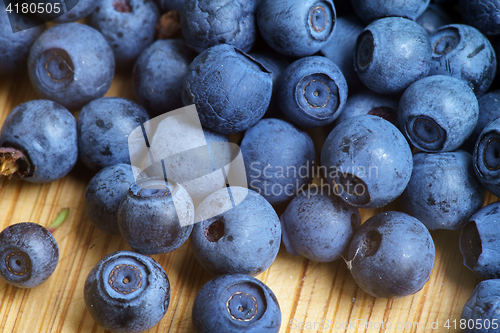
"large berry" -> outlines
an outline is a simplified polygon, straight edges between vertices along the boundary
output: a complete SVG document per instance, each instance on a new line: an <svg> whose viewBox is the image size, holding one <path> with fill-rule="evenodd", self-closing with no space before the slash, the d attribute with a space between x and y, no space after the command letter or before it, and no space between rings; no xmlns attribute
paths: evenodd
<svg viewBox="0 0 500 333"><path fill-rule="evenodd" d="M84 291L84 297L86 306L93 319L106 330L122 333L137 333L145 331L157 324L163 317L168 308L170 299L170 285L167 275L162 267L153 259L147 256L128 251L119 251L107 255L95 265L89 273L85 282Z"/></svg>
<svg viewBox="0 0 500 333"><path fill-rule="evenodd" d="M0 277L9 283L18 287L25 288L30 288L35 287L46 281L54 271L58 263L59 257L59 252L57 243L50 231L38 224L27 222L12 225L3 230L0 234Z"/></svg>

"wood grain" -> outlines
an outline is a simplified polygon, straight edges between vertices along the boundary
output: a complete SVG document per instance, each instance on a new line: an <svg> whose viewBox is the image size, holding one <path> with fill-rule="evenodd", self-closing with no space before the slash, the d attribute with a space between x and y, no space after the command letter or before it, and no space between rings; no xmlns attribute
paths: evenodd
<svg viewBox="0 0 500 333"><path fill-rule="evenodd" d="M450 330L442 327L447 320L459 320L461 310L478 280L463 265L458 245L459 231L433 231L432 235L436 246L435 266L429 281L421 291L412 296L393 300L377 299L365 293L356 286L344 262L318 263L290 255L282 247L274 265L257 277L271 288L279 300L282 312L281 333L300 332L455 332L453 322ZM33 184L17 180L0 179L0 225L2 229L14 223L29 221L47 226L65 206L70 208L68 219L54 234L60 248L60 261L55 272L45 284L33 289L18 289L0 280L0 332L104 332L96 325L86 309L83 298L83 285L89 270L106 254L119 250L131 250L120 237L107 235L92 226L83 209L83 195L93 174L79 163L67 177L49 184ZM169 277L172 291L170 307L162 321L148 332L193 332L191 310L196 293L211 277L195 261L188 242L171 254L153 256L165 269ZM25 101L38 98L25 73L19 75L0 78L0 124L14 107ZM107 95L134 99L130 73L118 72ZM319 152L326 133L314 129L311 133ZM381 210L361 210L363 221ZM434 322L440 323L437 330L430 329L427 325ZM496 197L488 193L486 202L497 201ZM398 209L397 204L391 204L388 209Z"/></svg>

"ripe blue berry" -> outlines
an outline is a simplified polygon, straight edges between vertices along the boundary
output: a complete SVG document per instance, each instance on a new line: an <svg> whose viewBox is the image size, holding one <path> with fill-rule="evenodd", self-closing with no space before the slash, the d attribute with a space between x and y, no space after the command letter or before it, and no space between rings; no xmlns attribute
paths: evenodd
<svg viewBox="0 0 500 333"><path fill-rule="evenodd" d="M345 203L338 197L328 192L329 188L325 187L313 187L306 191L301 193L292 200L280 218L282 229L282 240L287 251L293 255L301 255L311 260L321 262L329 262L339 259L346 254L352 237L361 221L358 209Z"/></svg>
<svg viewBox="0 0 500 333"><path fill-rule="evenodd" d="M129 142L135 142L135 137L129 137L133 130L142 125L149 120L149 116L145 109L136 103L128 99L113 97L104 97L95 100L84 106L78 117L78 133L79 155L80 160L88 167L93 170L97 171L105 167L120 163L131 164L131 158L144 153L141 146L129 145ZM142 132L139 140L143 139Z"/></svg>
<svg viewBox="0 0 500 333"><path fill-rule="evenodd" d="M357 284L366 292L376 297L389 298L403 297L418 292L429 279L434 264L435 252L434 242L427 228L417 219L401 212L384 212L373 216L361 225L354 235L349 247L348 262L353 277Z"/></svg>
<svg viewBox="0 0 500 333"><path fill-rule="evenodd" d="M223 134L229 134L243 131L257 123L264 115L269 105L272 91L272 75L263 65L243 52L230 45L222 44L209 48L198 55L190 65L184 80L182 98L184 105L196 104L202 126Z"/></svg>
<svg viewBox="0 0 500 333"><path fill-rule="evenodd" d="M77 131L75 118L69 111L58 103L47 100L32 100L18 106L8 115L3 124L0 134L0 176L8 176L15 174L30 182L42 183L56 180L63 177L70 172L76 163L78 155Z"/></svg>
<svg viewBox="0 0 500 333"><path fill-rule="evenodd" d="M450 24L442 27L429 37L432 48L432 64L428 75L447 75L464 80L474 92L478 96L484 95L491 85L496 73L497 62L495 52L489 40L475 28L464 24Z"/></svg>
<svg viewBox="0 0 500 333"><path fill-rule="evenodd" d="M0 234L0 277L12 285L22 288L30 288L35 287L46 281L54 271L58 263L59 257L59 252L57 243L50 231L38 224L27 222L12 225L3 230Z"/></svg>
<svg viewBox="0 0 500 333"><path fill-rule="evenodd" d="M253 191L245 188L233 187L224 188L210 195L196 209L196 221L202 221L195 224L190 240L194 256L200 264L209 272L215 275L242 273L240 274L256 275L264 271L274 262L280 246L281 234L281 228L279 219L274 209L265 198ZM222 208L228 209L224 212L219 214L213 212L218 212ZM231 208L231 202L240 203Z"/></svg>
<svg viewBox="0 0 500 333"><path fill-rule="evenodd" d="M332 37L335 26L336 16L335 6L331 0L307 0L291 3L286 0L261 0L257 10L257 22L260 32L266 43L276 51L287 56L294 57L300 57L312 55L320 50L329 40Z"/></svg>
<svg viewBox="0 0 500 333"><path fill-rule="evenodd" d="M193 228L194 208L190 196L178 185L169 183L159 178L146 178L138 181L132 185L120 204L118 212L118 224L121 235L130 247L142 254L158 254L170 252L180 247L190 235ZM177 199L184 201L177 205Z"/></svg>
<svg viewBox="0 0 500 333"><path fill-rule="evenodd" d="M328 136L323 146L321 154L321 164L326 177L334 190L345 202L359 208L373 208L382 207L400 196L410 180L413 162L410 148L408 143L400 131L389 122L377 116L369 115L362 115L345 120L336 126Z"/></svg>
<svg viewBox="0 0 500 333"><path fill-rule="evenodd" d="M115 63L112 51L101 34L96 30L86 25L77 23L64 23L52 27L45 31L34 43L31 48L28 60L28 71L32 85L42 98L53 100L71 110L78 109L93 100L103 96L108 90L114 75Z"/></svg>
<svg viewBox="0 0 500 333"><path fill-rule="evenodd" d="M401 93L412 83L427 76L431 65L431 48L427 32L419 25L413 21L399 17L389 17L376 20L369 24L357 39L354 57L355 69L364 85L375 92L387 94Z"/></svg>
<svg viewBox="0 0 500 333"><path fill-rule="evenodd" d="M462 228L460 239L460 250L463 256L464 265L468 268L480 279L495 279L500 278L500 249L498 235L500 228L498 224L498 220L500 216L500 202L493 202L478 210L475 214L470 217L468 221Z"/></svg>
<svg viewBox="0 0 500 333"><path fill-rule="evenodd" d="M97 324L109 331L123 333L138 333L148 330L160 321L168 309L170 298L170 285L167 275L161 266L152 258L131 251L117 251L106 256L96 264L89 273L85 282L84 291L84 296L86 307Z"/></svg>
<svg viewBox="0 0 500 333"><path fill-rule="evenodd" d="M286 68L280 79L280 85L278 89L278 102L280 107L283 112L291 121L300 126L309 127L317 127L329 124L337 118L341 111L346 101L348 93L348 89L346 81L341 71L332 61L327 58L319 56L312 56L299 59Z"/></svg>
<svg viewBox="0 0 500 333"><path fill-rule="evenodd" d="M281 325L281 313L278 301L271 289L262 282L250 276L242 274L227 274L213 279L203 286L196 296L193 307L192 316L195 333L247 333L251 332L268 333L278 333Z"/></svg>

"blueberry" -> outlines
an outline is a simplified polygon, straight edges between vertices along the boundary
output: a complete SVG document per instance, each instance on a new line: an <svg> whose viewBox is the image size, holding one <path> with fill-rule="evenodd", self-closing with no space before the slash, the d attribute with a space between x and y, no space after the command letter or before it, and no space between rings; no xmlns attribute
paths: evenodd
<svg viewBox="0 0 500 333"><path fill-rule="evenodd" d="M94 0L78 0L75 6L66 13L56 18L53 22L62 23L71 22L80 20L86 17L92 13L96 8L99 5L100 1Z"/></svg>
<svg viewBox="0 0 500 333"><path fill-rule="evenodd" d="M399 17L390 17L376 20L367 26L357 39L354 56L355 69L360 79L367 87L375 92L389 94L402 92L412 83L427 76L431 65L431 55L432 51L427 33L421 26L410 20Z"/></svg>
<svg viewBox="0 0 500 333"><path fill-rule="evenodd" d="M455 230L461 228L468 218L481 207L485 197L485 191L475 176L472 161L471 155L465 151L457 150L458 151L433 154L425 153L418 153L414 155L413 164L413 170L410 181L400 198L400 202L405 212L417 218L430 229L448 229Z"/></svg>
<svg viewBox="0 0 500 333"><path fill-rule="evenodd" d="M3 230L0 234L0 277L9 283L17 287L24 288L30 288L38 286L47 280L55 270L59 259L59 252L57 242L49 231L44 227L35 223L26 222L11 225Z"/></svg>
<svg viewBox="0 0 500 333"><path fill-rule="evenodd" d="M41 25L26 29L28 27L36 24L37 22L28 17L19 15L14 12L9 14L13 20L12 24L16 27L12 27L7 13L1 11L3 8L3 4L0 4L0 40L2 41L0 44L0 56L2 60L0 63L0 76L8 74L12 74L20 71L25 68L29 53L30 48L33 43L46 27Z"/></svg>
<svg viewBox="0 0 500 333"><path fill-rule="evenodd" d="M129 246L139 253L146 254L159 254L171 252L180 247L190 235L193 228L194 208L190 197L180 186L159 178L146 178L138 181L132 185L120 204L118 211L118 224L120 233ZM184 200L178 205L176 200ZM184 212L175 208L182 207Z"/></svg>
<svg viewBox="0 0 500 333"><path fill-rule="evenodd" d="M261 119L269 106L272 90L272 74L260 63L243 52L230 45L222 44L209 48L196 57L189 67L183 83L182 101L184 105L196 104L200 119L202 125L219 133L228 134L239 132L251 127Z"/></svg>
<svg viewBox="0 0 500 333"><path fill-rule="evenodd" d="M281 325L281 311L276 297L270 288L262 282L250 276L242 274L221 275L211 280L203 286L196 296L193 306L192 316L195 333L278 333Z"/></svg>
<svg viewBox="0 0 500 333"><path fill-rule="evenodd" d="M499 223L500 211L500 202L497 201L489 204L479 210L469 218L469 221L462 227L459 244L463 259L464 265L468 268L480 279L487 279L500 278L500 252L498 235L500 231Z"/></svg>
<svg viewBox="0 0 500 333"><path fill-rule="evenodd" d="M101 34L94 29L86 25L77 23L67 23L54 26L45 31L34 43L31 48L28 60L28 70L31 83L39 95L46 99L54 100L69 109L79 109L89 102L104 95L110 87L114 73L115 65L112 51Z"/></svg>
<svg viewBox="0 0 500 333"><path fill-rule="evenodd" d="M409 182L412 170L412 157L410 147L401 132L389 122L377 116L369 115L363 115L348 119L336 126L331 132L324 143L321 154L321 168L327 179L334 189L334 193L338 195L348 204L361 208L376 208L381 207L395 200L403 191Z"/></svg>
<svg viewBox="0 0 500 333"><path fill-rule="evenodd" d="M278 102L283 113L293 122L301 126L308 127L318 127L331 123L337 118L343 107L346 101L348 93L348 88L344 77L340 69L330 60L324 57L318 56L312 56L299 59L286 68L280 79L280 84L278 90Z"/></svg>
<svg viewBox="0 0 500 333"><path fill-rule="evenodd" d="M134 171L139 174L139 170L132 166L127 164L116 164L102 169L91 180L86 189L84 201L84 208L87 215L92 224L104 232L120 235L118 224L118 210L120 202L127 193L131 185L135 182Z"/></svg>
<svg viewBox="0 0 500 333"><path fill-rule="evenodd" d="M478 116L478 120L476 125L472 133L463 145L463 149L472 152L475 144L481 133L486 126L491 122L500 116L500 90L496 90L488 93L478 98L479 111Z"/></svg>
<svg viewBox="0 0 500 333"><path fill-rule="evenodd" d="M335 6L331 0L307 0L290 3L288 0L261 0L257 10L257 23L261 34L265 41L276 51L287 56L296 57L300 57L312 55L320 50L329 40L332 37L335 26L336 16Z"/></svg>
<svg viewBox="0 0 500 333"><path fill-rule="evenodd" d="M95 100L84 106L78 118L79 157L84 164L91 169L97 171L107 166L122 163L131 164L130 153L133 156L143 153L140 148L134 150L131 144L129 148L129 142L136 139L129 136L133 130L150 119L145 109L136 103L127 99L115 97L104 97Z"/></svg>
<svg viewBox="0 0 500 333"><path fill-rule="evenodd" d="M286 121L272 118L263 119L246 131L241 144L241 150L244 160L249 188L260 194L272 204L281 204L289 202L301 189L312 181L315 156L315 151L313 142L309 135Z"/></svg>
<svg viewBox="0 0 500 333"><path fill-rule="evenodd" d="M433 34L436 30L443 26L447 25L452 24L452 20L445 10L444 7L437 4L431 3L427 8L415 21L419 24L426 30L429 35Z"/></svg>
<svg viewBox="0 0 500 333"><path fill-rule="evenodd" d="M486 93L490 86L495 76L496 70L496 56L493 48L489 40L476 29L470 26L461 24L451 24L440 28L434 34L430 35L430 39L432 47L432 63L429 75L437 75L439 74L452 76L463 80L472 88L476 95L480 96Z"/></svg>
<svg viewBox="0 0 500 333"><path fill-rule="evenodd" d="M86 306L94 321L105 329L113 332L132 333L144 332L154 326L162 319L168 308L170 300L170 285L167 275L162 267L153 259L144 255L128 251L119 251L107 255L96 264L89 273L85 282L84 291L84 297Z"/></svg>
<svg viewBox="0 0 500 333"><path fill-rule="evenodd" d="M203 268L215 275L239 273L243 274L256 275L264 271L274 262L280 246L281 234L281 228L279 219L274 209L262 196L255 192L241 187L228 187L220 190L210 195L197 207L195 220L200 222L195 224L190 240L194 256ZM223 213L214 215L221 207L229 209ZM231 208L230 202L241 202ZM228 193L231 199L228 204ZM208 218L204 216L214 216Z"/></svg>
<svg viewBox="0 0 500 333"><path fill-rule="evenodd" d="M210 47L221 44L229 44L245 52L249 52L255 41L257 34L256 21L255 23L256 0L185 0L181 12L181 20L180 22L183 35L188 45L199 53Z"/></svg>
<svg viewBox="0 0 500 333"><path fill-rule="evenodd" d="M428 230L419 220L404 213L391 211L377 214L363 223L354 235L349 247L348 265L355 281L363 290L373 296L383 298L396 298L413 294L421 290L429 278L434 265L435 249L433 240Z"/></svg>
<svg viewBox="0 0 500 333"><path fill-rule="evenodd" d="M156 162L143 169L151 177L164 177L182 184L183 188L188 192L196 206L210 194L226 186L226 176L230 170L229 165L233 156L233 149L238 146L230 144L227 136L211 131L191 122L183 116L176 115L167 117L160 121L152 137L148 156ZM226 173L221 172L223 167Z"/></svg>
<svg viewBox="0 0 500 333"><path fill-rule="evenodd" d="M140 104L143 105L150 115L154 117L169 111L177 109L183 106L181 96L183 79L187 72L188 66L195 57L195 53L187 47L184 41L180 40L157 40L143 51L135 63L133 70L133 86L135 94Z"/></svg>
<svg viewBox="0 0 500 333"><path fill-rule="evenodd" d="M152 0L100 0L96 9L87 19L88 24L99 31L113 50L115 61L118 66L132 65L144 49L154 42L154 38L156 25L160 15L156 3Z"/></svg>
<svg viewBox="0 0 500 333"><path fill-rule="evenodd" d="M500 321L499 309L500 303L500 279L492 279L490 280L482 281L473 290L470 297L465 304L461 313L461 322L465 321L465 328L461 332L468 333L491 333L498 332L498 321Z"/></svg>
<svg viewBox="0 0 500 333"><path fill-rule="evenodd" d="M3 124L0 134L0 175L8 176L15 174L30 182L42 183L56 180L63 177L71 171L75 165L78 157L77 131L75 117L66 109L57 103L46 100L34 100L19 105L8 115Z"/></svg>
<svg viewBox="0 0 500 333"><path fill-rule="evenodd" d="M343 74L351 92L356 90L363 89L363 86L354 68L354 64L353 55L358 35L364 30L365 24L356 17L352 16L347 17L339 17L336 21L336 26L332 38L321 48L321 54L336 64Z"/></svg>
<svg viewBox="0 0 500 333"><path fill-rule="evenodd" d="M351 0L352 7L358 16L363 20L368 23L381 18L390 16L403 17L413 20L423 13L429 4L430 0Z"/></svg>
<svg viewBox="0 0 500 333"><path fill-rule="evenodd" d="M479 108L476 96L466 83L456 78L442 75L436 75L419 80L406 89L400 100L398 113L400 127L407 138L419 149L429 152L439 152L452 151L461 146L473 131L478 119Z"/></svg>
<svg viewBox="0 0 500 333"><path fill-rule="evenodd" d="M469 25L473 26L486 35L500 35L500 2L497 0L460 0L459 2L460 12L465 22Z"/></svg>
<svg viewBox="0 0 500 333"><path fill-rule="evenodd" d="M333 125L336 126L340 123L350 118L361 115L371 115L378 116L390 122L395 126L399 126L397 121L398 115L398 106L399 102L398 99L386 95L382 95L369 90L365 90L358 93L351 95L347 100L337 119L334 121Z"/></svg>
<svg viewBox="0 0 500 333"><path fill-rule="evenodd" d="M473 157L473 164L476 175L481 183L485 188L496 196L500 196L500 170L500 119L497 118L486 126L481 133L474 148Z"/></svg>
<svg viewBox="0 0 500 333"><path fill-rule="evenodd" d="M282 229L282 240L286 250L294 256L301 255L311 260L321 262L329 262L339 259L346 254L352 237L355 231L359 226L361 221L358 209L346 204L338 197L332 194L328 187L313 187L295 197L290 203L280 218Z"/></svg>

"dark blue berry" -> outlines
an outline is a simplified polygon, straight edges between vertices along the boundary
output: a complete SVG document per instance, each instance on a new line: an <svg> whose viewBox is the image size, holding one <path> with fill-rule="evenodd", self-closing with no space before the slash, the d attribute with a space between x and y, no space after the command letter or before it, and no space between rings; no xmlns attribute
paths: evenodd
<svg viewBox="0 0 500 333"><path fill-rule="evenodd" d="M84 291L84 297L86 306L93 319L106 330L123 333L137 333L146 331L155 325L162 319L168 308L170 299L170 285L167 275L162 267L153 259L147 256L128 251L119 251L107 255L95 265L89 273L85 282Z"/></svg>
<svg viewBox="0 0 500 333"><path fill-rule="evenodd" d="M468 218L481 207L485 196L485 191L475 176L473 168L471 155L464 151L458 150L453 152L437 153L418 153L413 156L413 169L410 181L400 198L400 202L405 212L417 218L430 229L448 229L455 230L461 228Z"/></svg>
<svg viewBox="0 0 500 333"><path fill-rule="evenodd" d="M401 212L383 212L372 217L362 224L355 234L349 247L348 262L353 277L357 284L366 292L376 297L387 298L396 298L413 294L421 290L429 278L434 265L435 249L433 240L427 228L417 219Z"/></svg>
<svg viewBox="0 0 500 333"><path fill-rule="evenodd" d="M431 152L439 152L452 151L461 146L473 131L477 123L479 108L477 99L474 93L465 82L452 77L441 75L435 75L419 80L406 89L400 100L398 113L400 128L413 145L424 151Z"/></svg>
<svg viewBox="0 0 500 333"><path fill-rule="evenodd" d="M181 95L183 79L187 72L188 66L195 57L195 53L187 47L184 41L180 40L158 40L143 51L137 60L133 68L134 92L139 102L148 112L153 117L183 107Z"/></svg>
<svg viewBox="0 0 500 333"><path fill-rule="evenodd" d="M320 50L329 40L332 37L335 26L336 16L335 6L331 0L307 0L290 3L288 0L261 0L258 6L257 13L257 21L260 32L265 41L276 51L287 56L296 57L300 57L312 55Z"/></svg>
<svg viewBox="0 0 500 333"><path fill-rule="evenodd" d="M278 89L278 99L279 105L283 113L293 122L298 125L306 127L317 127L329 124L337 118L343 107L346 101L348 93L348 88L344 77L340 69L330 60L324 57L318 56L312 56L299 59L286 68L280 79L280 85Z"/></svg>
<svg viewBox="0 0 500 333"><path fill-rule="evenodd" d="M486 35L500 35L500 1L496 0L459 0L460 12L462 17L466 23L476 28Z"/></svg>
<svg viewBox="0 0 500 333"><path fill-rule="evenodd" d="M194 216L194 207L189 195L180 196L178 191L184 191L179 185L168 183L159 177L142 179L131 185L129 190L123 199L118 210L118 224L120 233L129 246L138 252L144 254L158 254L170 252L180 247L190 235L193 228ZM183 200L179 205L176 199Z"/></svg>
<svg viewBox="0 0 500 333"><path fill-rule="evenodd" d="M3 124L0 134L0 175L8 176L14 174L28 181L40 183L53 181L63 177L71 171L75 165L78 157L77 129L75 118L67 109L57 103L46 100L34 100L19 105L8 115Z"/></svg>
<svg viewBox="0 0 500 333"><path fill-rule="evenodd" d="M228 44L245 52L249 52L255 41L257 34L256 21L255 23L256 0L185 0L182 7L180 23L183 35L188 45L199 53L210 47L221 44Z"/></svg>
<svg viewBox="0 0 500 333"><path fill-rule="evenodd" d="M182 98L184 105L196 104L200 119L202 125L219 133L228 134L243 131L257 123L263 116L269 105L272 92L272 74L260 63L243 52L230 45L223 44L209 48L196 57L189 67L183 83L183 89Z"/></svg>
<svg viewBox="0 0 500 333"><path fill-rule="evenodd" d="M59 252L57 242L49 231L41 225L34 223L27 222L11 225L0 233L0 277L9 283L17 287L24 288L30 288L35 287L46 281L54 271L58 263L59 257Z"/></svg>
<svg viewBox="0 0 500 333"><path fill-rule="evenodd" d="M286 250L294 256L301 255L311 260L321 262L328 262L336 260L346 255L352 236L361 223L359 210L345 203L331 192L328 186L322 187L313 187L306 191L301 193L292 200L280 218L282 229L282 240Z"/></svg>
<svg viewBox="0 0 500 333"><path fill-rule="evenodd" d="M131 185L135 183L134 170L139 174L139 170L128 164L116 164L102 169L91 180L86 189L84 203L84 208L87 215L92 224L104 232L120 235L118 224L118 209L121 202L127 193Z"/></svg>
<svg viewBox="0 0 500 333"><path fill-rule="evenodd" d="M80 108L89 102L104 95L108 91L114 74L115 64L112 51L101 34L96 30L86 25L77 23L64 23L52 27L45 31L32 45L28 61L28 70L31 82L38 94L44 98L53 100L71 110Z"/></svg>
<svg viewBox="0 0 500 333"><path fill-rule="evenodd" d="M149 120L149 116L145 109L133 101L122 98L112 97L104 97L95 100L84 106L78 118L78 132L79 156L81 161L88 167L96 171L108 166L120 163L131 164L131 157L143 154L142 146L129 145L129 142L135 142L135 137L129 137L133 130ZM139 139L143 139L142 134Z"/></svg>
<svg viewBox="0 0 500 333"><path fill-rule="evenodd" d="M262 120L246 131L241 144L241 150L245 164L245 168L249 188L260 194L272 204L281 204L289 202L298 192L312 181L315 156L315 151L313 142L309 135L286 121L272 118L262 119Z"/></svg>
<svg viewBox="0 0 500 333"><path fill-rule="evenodd" d="M232 274L216 277L205 284L198 293L193 304L192 317L195 333L278 333L281 325L281 313L278 301L271 289L262 282L250 276L242 274Z"/></svg>
<svg viewBox="0 0 500 333"><path fill-rule="evenodd" d="M462 310L460 322L464 328L461 332L468 333L494 333L499 332L498 322L500 321L499 309L500 305L500 279L490 279L492 280L481 281L473 290L470 297L465 304Z"/></svg>
<svg viewBox="0 0 500 333"><path fill-rule="evenodd" d="M376 20L367 26L357 39L354 56L355 69L364 85L375 92L389 94L402 92L412 83L427 76L431 65L431 55L432 51L427 33L422 27L413 21L399 17L389 17Z"/></svg>
<svg viewBox="0 0 500 333"><path fill-rule="evenodd" d="M500 196L500 119L497 118L485 127L481 133L476 143L473 154L473 162L475 173L479 180L485 188L496 196Z"/></svg>
<svg viewBox="0 0 500 333"><path fill-rule="evenodd" d="M466 150L472 153L476 142L484 128L491 122L500 116L500 90L496 90L488 93L478 98L479 111L478 116L478 120L476 125L472 133L466 141L462 147Z"/></svg>
<svg viewBox="0 0 500 333"><path fill-rule="evenodd" d="M203 268L215 275L239 273L243 274L256 275L264 271L274 262L280 246L281 234L281 228L279 219L274 209L265 198L253 191L240 187L230 187L219 190L207 197L196 209L196 221L202 221L195 224L190 240L194 256ZM224 213L219 213L221 208L225 209ZM235 207L230 206L234 201Z"/></svg>
<svg viewBox="0 0 500 333"><path fill-rule="evenodd" d="M156 3L152 0L100 0L97 7L87 20L89 25L99 31L113 50L114 56L117 66L131 65L136 60L143 50L154 42L155 28L160 15Z"/></svg>
<svg viewBox="0 0 500 333"><path fill-rule="evenodd" d="M368 115L363 115L348 119L336 126L328 136L322 148L321 159L322 170L336 194L349 204L361 208L374 208L381 207L395 200L404 190L410 179L412 168L412 157L410 148L408 143L402 134L394 125L378 116Z"/></svg>
<svg viewBox="0 0 500 333"><path fill-rule="evenodd" d="M460 250L463 256L464 265L468 268L480 279L495 279L500 278L500 247L498 235L500 231L499 221L500 213L500 202L497 201L489 204L479 210L470 217L468 221L462 228L460 236Z"/></svg>
<svg viewBox="0 0 500 333"><path fill-rule="evenodd" d="M432 64L428 75L437 75L439 74L452 76L464 80L473 90L476 95L480 96L486 93L492 83L496 73L496 69L497 65L495 52L489 40L478 30L470 26L462 24L451 24L440 28L434 34L430 35L430 40L432 47Z"/></svg>

